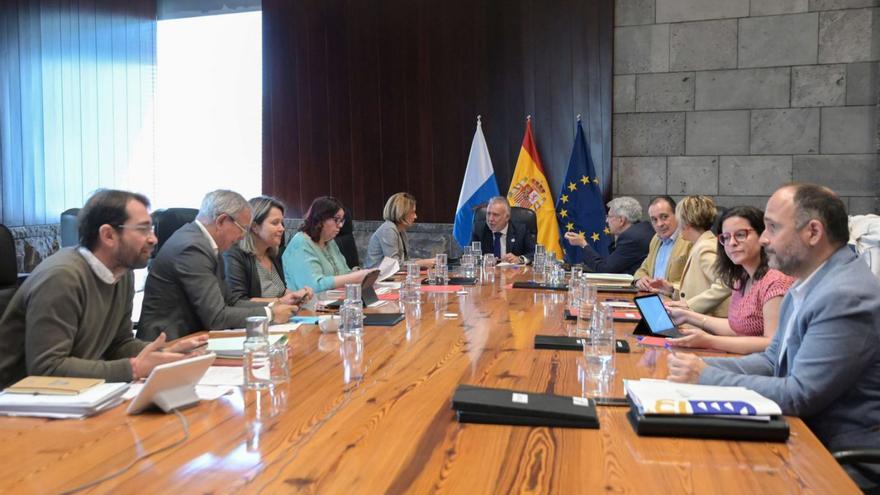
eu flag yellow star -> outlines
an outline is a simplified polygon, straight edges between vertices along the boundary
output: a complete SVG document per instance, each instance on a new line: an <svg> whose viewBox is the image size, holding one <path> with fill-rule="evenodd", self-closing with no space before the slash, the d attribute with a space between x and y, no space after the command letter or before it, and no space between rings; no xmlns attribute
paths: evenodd
<svg viewBox="0 0 880 495"><path fill-rule="evenodd" d="M598 233L594 232L591 237L593 241L594 242L598 242L600 238L600 236Z"/></svg>
<svg viewBox="0 0 880 495"><path fill-rule="evenodd" d="M570 191L575 191L577 188L576 184L574 183L570 183L568 187Z"/></svg>
<svg viewBox="0 0 880 495"><path fill-rule="evenodd" d="M583 237L585 236L585 232L583 231L579 231L578 234L579 237Z"/></svg>
<svg viewBox="0 0 880 495"><path fill-rule="evenodd" d="M567 203L568 201L568 196L563 194L563 195L560 196L560 201L563 203Z"/></svg>
<svg viewBox="0 0 880 495"><path fill-rule="evenodd" d="M606 226L603 232L607 235L610 235L611 233L610 229L607 227Z"/></svg>
<svg viewBox="0 0 880 495"><path fill-rule="evenodd" d="M571 223L566 224L566 230L568 231L572 231L574 228L574 224L570 222Z"/></svg>
<svg viewBox="0 0 880 495"><path fill-rule="evenodd" d="M589 176L584 175L580 180L584 185L588 184L590 180L589 177Z"/></svg>
<svg viewBox="0 0 880 495"><path fill-rule="evenodd" d="M598 185L599 183L598 178L596 177L593 178L593 183Z"/></svg>
<svg viewBox="0 0 880 495"><path fill-rule="evenodd" d="M567 210L563 209L559 212L560 217L565 218L566 218L568 214Z"/></svg>

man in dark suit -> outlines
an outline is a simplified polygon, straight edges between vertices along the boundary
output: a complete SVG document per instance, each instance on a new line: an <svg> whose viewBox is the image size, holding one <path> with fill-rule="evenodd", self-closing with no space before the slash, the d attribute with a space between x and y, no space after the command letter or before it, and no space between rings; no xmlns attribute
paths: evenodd
<svg viewBox="0 0 880 495"><path fill-rule="evenodd" d="M535 249L535 233L528 232L526 225L518 224L510 221L511 210L506 197L496 196L488 201L486 216L486 224L472 233L471 241L480 241L483 254L493 253L500 261L511 263L521 263L528 264Z"/></svg>
<svg viewBox="0 0 880 495"><path fill-rule="evenodd" d="M610 233L615 236L616 240L609 255L604 257L598 253L586 242L585 238L573 232L567 232L564 237L570 244L584 248L580 260L588 270L599 273L626 273L633 274L639 267L647 256L651 240L655 233L650 223L640 221L642 214L642 209L638 201L630 197L621 197L611 200L608 204L608 214L605 219Z"/></svg>
<svg viewBox="0 0 880 495"><path fill-rule="evenodd" d="M167 240L150 266L149 274L145 285L143 306L137 334L139 338L151 340L164 331L170 340L202 330L214 330L244 327L246 318L252 316L264 316L277 323L287 322L295 306L242 300L231 304L224 278L224 265L219 255L241 239L251 224L252 211L249 204L239 193L218 189L206 195L196 220L180 228Z"/></svg>

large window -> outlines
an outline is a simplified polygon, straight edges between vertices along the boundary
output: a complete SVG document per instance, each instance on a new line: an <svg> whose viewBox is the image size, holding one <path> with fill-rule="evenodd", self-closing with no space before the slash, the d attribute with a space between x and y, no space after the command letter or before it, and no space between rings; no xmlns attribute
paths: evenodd
<svg viewBox="0 0 880 495"><path fill-rule="evenodd" d="M159 21L157 31L157 86L156 167L153 190L149 192L154 208L177 207L198 207L205 192L220 188L236 190L247 198L261 194L262 84L262 29L260 11Z"/></svg>

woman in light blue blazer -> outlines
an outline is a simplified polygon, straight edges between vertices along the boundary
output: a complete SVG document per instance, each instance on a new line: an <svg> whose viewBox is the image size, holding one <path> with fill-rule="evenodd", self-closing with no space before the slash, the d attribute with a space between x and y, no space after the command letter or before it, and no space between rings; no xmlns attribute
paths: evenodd
<svg viewBox="0 0 880 495"><path fill-rule="evenodd" d="M289 288L296 290L306 287L311 287L317 292L343 287L349 283L360 283L370 270L351 271L334 240L345 221L342 203L332 197L324 196L313 201L298 232L294 236L282 257L285 279Z"/></svg>

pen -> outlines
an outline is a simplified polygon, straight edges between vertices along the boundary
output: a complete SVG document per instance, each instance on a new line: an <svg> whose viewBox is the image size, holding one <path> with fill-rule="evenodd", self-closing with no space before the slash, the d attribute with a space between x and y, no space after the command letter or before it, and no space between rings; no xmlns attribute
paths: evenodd
<svg viewBox="0 0 880 495"><path fill-rule="evenodd" d="M668 351L674 356L676 356L676 354L671 345L667 342L665 343L664 344L664 348Z"/></svg>

